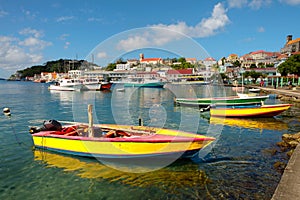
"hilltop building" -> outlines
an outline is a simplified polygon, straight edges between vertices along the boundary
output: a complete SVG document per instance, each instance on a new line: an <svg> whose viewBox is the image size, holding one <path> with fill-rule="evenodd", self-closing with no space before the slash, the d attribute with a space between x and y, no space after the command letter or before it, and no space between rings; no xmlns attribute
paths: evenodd
<svg viewBox="0 0 300 200"><path fill-rule="evenodd" d="M205 65L207 67L211 67L216 64L217 64L217 62L214 58L210 57L207 58L203 60L203 65Z"/></svg>
<svg viewBox="0 0 300 200"><path fill-rule="evenodd" d="M300 38L294 39L293 41L292 36L293 35L288 35L286 39L286 42L283 48L282 47L280 52L283 54L289 55L290 56L292 54L299 53L300 51Z"/></svg>
<svg viewBox="0 0 300 200"><path fill-rule="evenodd" d="M139 58L140 64L150 64L155 65L164 63L162 62L164 61L160 58L144 58L144 54L141 53L140 56L140 60Z"/></svg>

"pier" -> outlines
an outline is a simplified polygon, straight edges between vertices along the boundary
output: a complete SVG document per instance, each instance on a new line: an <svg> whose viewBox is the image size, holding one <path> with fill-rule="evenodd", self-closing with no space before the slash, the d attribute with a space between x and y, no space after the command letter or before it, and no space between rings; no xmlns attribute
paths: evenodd
<svg viewBox="0 0 300 200"><path fill-rule="evenodd" d="M300 199L300 145L298 145L294 151L286 167L279 183L272 198L272 200L287 200Z"/></svg>
<svg viewBox="0 0 300 200"><path fill-rule="evenodd" d="M300 199L300 144L298 144L293 153L286 167L279 183L273 195L272 200L285 200ZM253 88L258 88L266 92L290 97L295 98L295 100L299 100L300 98L300 90L296 90L281 88L282 87L277 88L265 87L252 86L248 86L248 87Z"/></svg>
<svg viewBox="0 0 300 200"><path fill-rule="evenodd" d="M286 88L278 87L279 88L268 87L264 87L245 85L245 87L252 88L258 88L266 92L267 92L279 95L294 97L300 99L300 90L295 88L295 90Z"/></svg>

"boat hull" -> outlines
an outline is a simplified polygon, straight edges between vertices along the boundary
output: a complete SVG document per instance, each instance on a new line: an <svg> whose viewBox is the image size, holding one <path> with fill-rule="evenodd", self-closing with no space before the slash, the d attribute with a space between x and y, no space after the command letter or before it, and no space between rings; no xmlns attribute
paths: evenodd
<svg viewBox="0 0 300 200"><path fill-rule="evenodd" d="M64 91L79 91L81 90L83 86L82 85L68 86L64 86L50 85L49 88L49 90Z"/></svg>
<svg viewBox="0 0 300 200"><path fill-rule="evenodd" d="M269 96L263 96L243 97L233 96L231 97L225 97L205 98L177 98L175 99L175 103L179 105L192 106L201 106L205 107L209 106L213 104L226 105L239 105L250 104L261 103L261 102L266 100Z"/></svg>
<svg viewBox="0 0 300 200"><path fill-rule="evenodd" d="M129 83L124 83L124 87L143 87L158 88L162 88L164 87L164 83L162 82L155 82L145 83L141 83L127 82Z"/></svg>
<svg viewBox="0 0 300 200"><path fill-rule="evenodd" d="M45 131L38 133L32 134L34 145L38 148L48 149L49 150L73 155L89 157L108 158L133 158L154 157L180 155L190 155L196 153L201 149L210 144L214 139L214 138L178 131L166 129L158 129L152 128L151 131L155 130L155 134L152 133L148 135L139 137L130 137L126 138L122 137L118 138L71 136L51 134L51 131ZM101 125L102 130L107 128L121 130L130 129L136 131L148 131L149 127L145 128L136 126Z"/></svg>
<svg viewBox="0 0 300 200"><path fill-rule="evenodd" d="M285 111L291 107L291 104L280 104L276 105L264 105L259 107L247 108L211 108L210 111L210 115L214 117L262 117L272 117L277 115Z"/></svg>

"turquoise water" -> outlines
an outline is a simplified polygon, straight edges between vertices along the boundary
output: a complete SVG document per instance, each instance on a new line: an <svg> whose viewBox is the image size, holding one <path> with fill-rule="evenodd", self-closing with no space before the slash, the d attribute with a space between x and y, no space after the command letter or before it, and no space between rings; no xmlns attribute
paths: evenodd
<svg viewBox="0 0 300 200"><path fill-rule="evenodd" d="M117 85L111 92L49 92L47 84L40 84L28 82L14 82L0 81L0 102L1 108L7 107L11 108L11 119L3 115L0 118L0 199L270 199L282 175L273 166L276 161L287 162L287 156L275 146L283 133L294 133L300 131L299 120L299 108L294 107L279 117L268 119L233 120L224 122L210 119L207 113L200 114L198 110L194 108L174 107L173 97L214 96L221 96L235 94L230 88L200 86L196 87L186 86L170 86L166 89L150 88L126 88L124 92L116 92ZM134 168L127 166L113 165L107 166L94 159L68 156L43 150L34 150L28 126L41 125L44 120L52 119L87 122L87 107L90 103L94 105L94 120L98 123L138 124L139 118L143 119L144 125L184 130L216 137L214 144L191 159L180 159L165 167L145 173L129 173L125 171L139 172L140 168ZM268 99L266 103L280 103L275 99Z"/></svg>

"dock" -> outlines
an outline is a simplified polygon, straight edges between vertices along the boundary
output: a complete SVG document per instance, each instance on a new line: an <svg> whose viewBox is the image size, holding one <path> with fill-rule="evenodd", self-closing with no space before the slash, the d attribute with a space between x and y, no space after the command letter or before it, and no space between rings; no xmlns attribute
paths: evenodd
<svg viewBox="0 0 300 200"><path fill-rule="evenodd" d="M297 146L292 155L286 167L279 183L273 195L272 200L293 200L300 199L300 145L297 145Z"/></svg>
<svg viewBox="0 0 300 200"><path fill-rule="evenodd" d="M280 95L288 96L293 97L300 99L300 90L294 90L286 88L287 89L279 87L275 89L276 88L268 87L251 86L246 86L244 87L253 88L258 88L264 91L275 94Z"/></svg>

